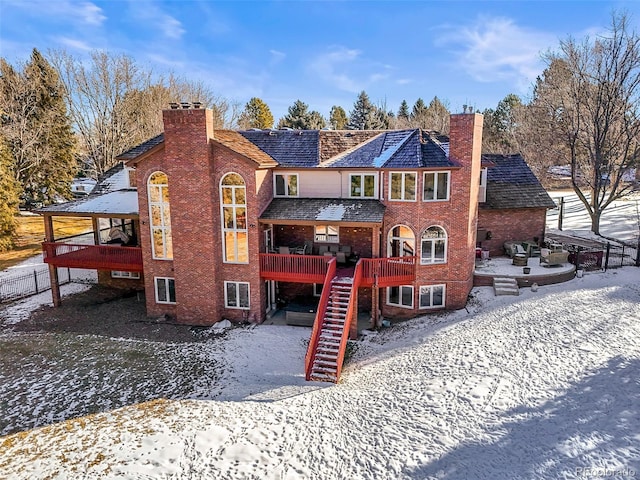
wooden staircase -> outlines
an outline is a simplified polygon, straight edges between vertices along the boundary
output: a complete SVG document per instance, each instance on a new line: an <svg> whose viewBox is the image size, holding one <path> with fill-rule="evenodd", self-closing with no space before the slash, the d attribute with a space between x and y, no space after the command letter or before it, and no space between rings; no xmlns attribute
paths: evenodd
<svg viewBox="0 0 640 480"><path fill-rule="evenodd" d="M344 357L344 351L341 347L343 337L348 337L349 325L347 319L352 293L352 279L339 279L333 279L324 315L319 329L315 351L312 360L309 380L337 382Z"/></svg>

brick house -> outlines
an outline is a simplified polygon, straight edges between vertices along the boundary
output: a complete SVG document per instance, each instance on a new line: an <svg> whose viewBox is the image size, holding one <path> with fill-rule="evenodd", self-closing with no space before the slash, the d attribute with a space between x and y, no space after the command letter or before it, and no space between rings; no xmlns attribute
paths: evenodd
<svg viewBox="0 0 640 480"><path fill-rule="evenodd" d="M224 318L236 321L262 322L277 307L311 299L317 309L307 365L307 378L322 378L322 365L310 374L322 341L324 316L345 342L348 331L355 336L357 311L367 311L372 317L407 318L440 309L462 309L473 284L478 227L481 245L497 255L502 239L543 237L547 202L544 191L520 156L481 156L482 116L478 114L452 114L449 138L418 130L384 131L214 130L211 110L176 107L163 111L164 133L121 155L130 182L125 188L103 192L98 203L109 204L109 195L137 195L137 211L91 212L91 198L43 209L47 236L44 251L55 284L55 266L85 266L100 270L103 283L127 281L109 271L134 272L135 282L144 287L148 316L166 315L189 325L210 325ZM53 238L52 217L61 214L93 217L95 241L93 247L67 247ZM104 246L104 216L109 216L109 236L118 225L128 229L130 246ZM505 188L492 192L505 174L515 190L517 203L504 197ZM114 267L108 261L117 249L131 251ZM517 183L523 179L538 187L523 190ZM53 289L54 303L59 303L59 290ZM335 380L340 370L338 365L329 376Z"/></svg>

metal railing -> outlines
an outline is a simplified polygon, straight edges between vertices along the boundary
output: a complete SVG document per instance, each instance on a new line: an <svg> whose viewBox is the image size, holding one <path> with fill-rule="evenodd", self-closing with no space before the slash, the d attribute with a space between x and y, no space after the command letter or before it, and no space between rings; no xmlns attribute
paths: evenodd
<svg viewBox="0 0 640 480"><path fill-rule="evenodd" d="M30 272L19 275L13 275L8 277L0 278L0 303L18 300L24 298L44 292L51 289L49 271L48 267L37 268ZM71 276L69 268L58 268L59 285L63 285L71 282Z"/></svg>

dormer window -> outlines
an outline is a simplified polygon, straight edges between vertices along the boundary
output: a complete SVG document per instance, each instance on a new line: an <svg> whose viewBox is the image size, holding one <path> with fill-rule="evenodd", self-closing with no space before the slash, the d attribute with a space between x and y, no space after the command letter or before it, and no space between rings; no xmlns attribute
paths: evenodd
<svg viewBox="0 0 640 480"><path fill-rule="evenodd" d="M274 176L274 191L276 197L298 197L298 174L286 174L276 173Z"/></svg>

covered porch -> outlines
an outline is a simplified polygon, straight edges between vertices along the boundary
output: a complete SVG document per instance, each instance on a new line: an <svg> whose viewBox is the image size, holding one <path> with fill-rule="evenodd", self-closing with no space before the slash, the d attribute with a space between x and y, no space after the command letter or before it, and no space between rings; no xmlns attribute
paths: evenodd
<svg viewBox="0 0 640 480"><path fill-rule="evenodd" d="M130 278L138 278L143 270L142 251L139 242L139 231L140 227L137 204L137 194L135 190L121 190L61 204L47 206L37 211L43 216L45 231L45 240L42 245L44 262L48 264L54 305L60 306L60 296L57 267L79 268L122 273L126 272ZM54 218L61 217L91 218L92 230L86 234L69 237L55 237L53 226Z"/></svg>

